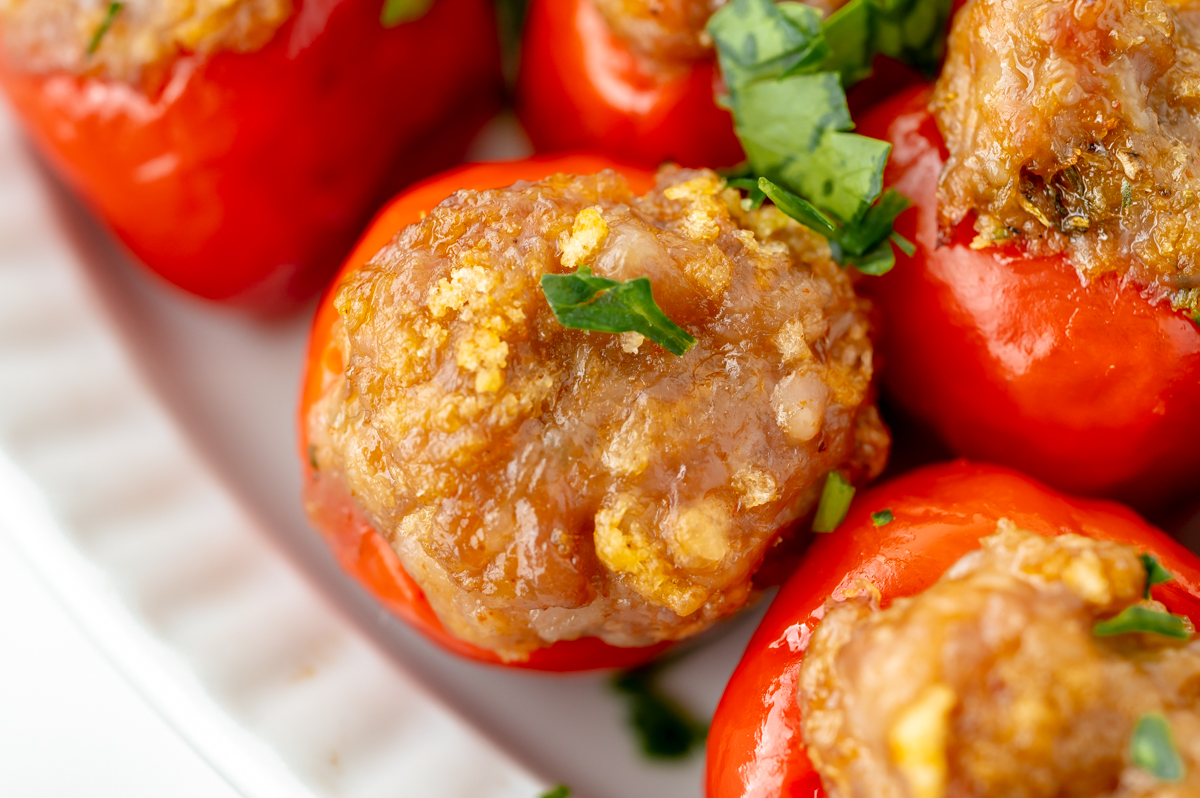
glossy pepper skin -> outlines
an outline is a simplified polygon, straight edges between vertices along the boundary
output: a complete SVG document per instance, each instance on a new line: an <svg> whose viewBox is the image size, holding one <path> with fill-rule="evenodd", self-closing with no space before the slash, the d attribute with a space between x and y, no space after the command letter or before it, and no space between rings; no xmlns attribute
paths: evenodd
<svg viewBox="0 0 1200 798"><path fill-rule="evenodd" d="M270 313L290 309L322 288L379 204L401 186L456 162L480 125L497 110L500 93L499 52L491 0L436 0L421 18L386 29L380 22L381 0L298 0L294 13L263 49L248 53L221 52L204 61L184 57L158 96L150 97L136 86L63 74L31 75L0 59L0 81L39 150L143 262L164 279L193 294Z"/></svg>
<svg viewBox="0 0 1200 798"><path fill-rule="evenodd" d="M308 451L306 416L320 396L326 375L343 370L339 352L330 347L330 334L338 313L332 303L341 280L340 274L324 296L314 319L299 416L299 442L304 471L305 498L310 517L342 565L355 578L388 609L445 648L461 656L485 663L501 664L500 658L493 652L458 639L443 628L418 585L406 573L392 549L359 510L343 484L314 470ZM645 193L654 186L654 174L593 156L534 157L523 161L468 165L443 174L400 194L379 213L344 264L342 275L362 266L398 233L456 190L498 188L523 180L537 180L556 173L591 174L611 167L623 173L636 193ZM585 638L557 643L534 652L527 662L502 663L512 667L546 671L572 671L631 666L645 662L663 650L666 644L640 648L621 648L608 645L597 638Z"/></svg>
<svg viewBox="0 0 1200 798"><path fill-rule="evenodd" d="M885 180L917 205L898 218L895 230L917 244L914 258L899 253L893 272L862 284L881 309L883 319L880 339L885 393L934 430L955 453L1014 466L1065 491L1119 499L1151 511L1195 488L1195 475L1200 472L1200 326L1164 302L1148 300L1138 288L1109 273L1086 284L1064 257L1029 257L1016 248L973 250L970 218L946 241L939 242L936 190L945 159L944 145L927 106L928 90L915 89L889 100L859 120L859 133L891 141L894 147Z"/></svg>
<svg viewBox="0 0 1200 798"><path fill-rule="evenodd" d="M1000 518L1007 518L1021 528L1047 535L1070 533L1119 542L1153 554L1175 579L1153 588L1153 595L1174 612L1200 619L1200 559L1123 506L1109 502L1069 498L1013 470L961 461L918 469L858 497L842 525L831 534L818 536L801 566L780 591L750 643L721 700L708 739L707 798L811 798L826 795L802 745L796 686L808 638L823 614L825 600L856 579L868 579L881 590L883 607L898 597L915 595L931 587L958 558L977 548L979 539L993 533ZM875 527L870 515L888 507L895 520Z"/></svg>
<svg viewBox="0 0 1200 798"><path fill-rule="evenodd" d="M669 160L687 167L733 167L744 158L729 112L716 106L714 96L717 68L711 58L665 72L636 55L610 28L591 0L531 0L525 25L517 87L517 113L538 151L593 149L615 158L653 168Z"/></svg>

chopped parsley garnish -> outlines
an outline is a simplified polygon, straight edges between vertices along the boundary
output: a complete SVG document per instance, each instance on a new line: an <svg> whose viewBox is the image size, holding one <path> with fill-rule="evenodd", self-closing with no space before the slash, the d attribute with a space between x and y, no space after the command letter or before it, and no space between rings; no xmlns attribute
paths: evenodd
<svg viewBox="0 0 1200 798"><path fill-rule="evenodd" d="M555 316L564 327L610 333L636 332L679 357L695 346L696 339L666 316L654 300L649 279L644 276L623 282L594 276L588 266L580 266L576 272L569 274L542 274L541 287Z"/></svg>
<svg viewBox="0 0 1200 798"><path fill-rule="evenodd" d="M1177 782L1182 780L1185 774L1184 764L1176 748L1168 719L1162 713L1148 713L1139 718L1130 741L1130 756L1136 766L1164 782Z"/></svg>
<svg viewBox="0 0 1200 798"><path fill-rule="evenodd" d="M894 516L890 508L885 508L885 509L872 513L871 516L872 522L874 526L879 527L886 525L894 520Z"/></svg>
<svg viewBox="0 0 1200 798"><path fill-rule="evenodd" d="M543 794L540 798L569 798L571 791L570 787L564 784L560 784Z"/></svg>
<svg viewBox="0 0 1200 798"><path fill-rule="evenodd" d="M707 725L696 720L689 713L662 691L657 682L658 674L666 663L660 662L617 673L612 682L613 688L627 698L630 713L629 719L638 736L643 753L651 759L681 759L703 745L708 730Z"/></svg>
<svg viewBox="0 0 1200 798"><path fill-rule="evenodd" d="M1147 633L1160 635L1176 639L1185 640L1189 639L1191 634L1183 617L1147 607L1139 604L1128 606L1116 616L1096 623L1093 628L1094 635L1103 637L1134 633Z"/></svg>
<svg viewBox="0 0 1200 798"><path fill-rule="evenodd" d="M819 11L800 3L768 0L732 0L713 15L707 29L714 41L729 96L722 98L734 116L737 134L747 155L750 174L760 178L754 186L745 178L729 182L733 187L750 191L751 206L768 196L782 212L828 238L834 259L870 274L883 274L894 266L893 244L910 254L913 246L892 231L893 220L911 204L901 194L883 190L882 179L891 144L850 132L854 126L848 110L844 87L870 74L873 57L880 52L929 68L940 56L949 0L853 0L823 20Z"/></svg>
<svg viewBox="0 0 1200 798"><path fill-rule="evenodd" d="M812 525L812 531L820 533L826 533L834 531L843 521L848 511L856 489L836 471L831 471L827 477Z"/></svg>
<svg viewBox="0 0 1200 798"><path fill-rule="evenodd" d="M119 2L110 2L106 10L105 15L100 24L95 31L90 41L86 51L87 55L93 55L98 49L103 38L111 28L116 18L123 8L125 3Z"/></svg>
<svg viewBox="0 0 1200 798"><path fill-rule="evenodd" d="M1147 553L1142 553L1141 560L1146 572L1146 583L1144 591L1144 598L1149 599L1151 596L1151 590L1153 586L1171 581L1174 577L1165 569L1164 569L1155 557Z"/></svg>
<svg viewBox="0 0 1200 798"><path fill-rule="evenodd" d="M432 4L433 0L385 0L380 17L380 22L385 27L394 27L400 24L418 19L426 13Z"/></svg>

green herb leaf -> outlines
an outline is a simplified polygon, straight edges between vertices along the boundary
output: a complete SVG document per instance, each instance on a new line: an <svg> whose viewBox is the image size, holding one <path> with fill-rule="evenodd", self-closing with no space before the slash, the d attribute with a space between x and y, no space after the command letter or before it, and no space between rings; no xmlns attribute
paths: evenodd
<svg viewBox="0 0 1200 798"><path fill-rule="evenodd" d="M751 178L733 178L727 180L726 184L730 187L747 192L748 196L742 200L742 204L743 210L749 211L759 209L767 196L759 186L759 181Z"/></svg>
<svg viewBox="0 0 1200 798"><path fill-rule="evenodd" d="M819 533L826 533L834 531L843 521L848 511L856 489L836 471L831 471L827 477L813 522L812 527L813 531Z"/></svg>
<svg viewBox="0 0 1200 798"><path fill-rule="evenodd" d="M832 55L821 65L821 69L838 72L842 75L843 85L849 87L872 73L873 47L872 30L876 7L866 0L852 0L835 12L824 22L823 33Z"/></svg>
<svg viewBox="0 0 1200 798"><path fill-rule="evenodd" d="M707 28L714 41L727 87L735 91L757 80L779 77L807 67L814 67L832 55L821 34L821 13L799 3L786 3L734 0L721 9L711 18Z"/></svg>
<svg viewBox="0 0 1200 798"><path fill-rule="evenodd" d="M564 784L560 784L543 794L540 798L569 798L571 791L570 787Z"/></svg>
<svg viewBox="0 0 1200 798"><path fill-rule="evenodd" d="M1177 782L1183 780L1185 773L1184 764L1175 745L1169 720L1162 713L1149 713L1140 717L1136 725L1130 741L1130 756L1135 765L1161 781L1168 782Z"/></svg>
<svg viewBox="0 0 1200 798"><path fill-rule="evenodd" d="M108 6L104 17L94 33L86 50L87 55L93 55L98 49L103 38L111 28L116 18L123 8L125 3L119 2L110 2Z"/></svg>
<svg viewBox="0 0 1200 798"><path fill-rule="evenodd" d="M853 266L860 272L875 276L879 276L887 273L894 267L895 261L894 253L890 245L885 241L862 256L850 256L839 249L835 249L831 241L831 251L834 255L835 260L846 266Z"/></svg>
<svg viewBox="0 0 1200 798"><path fill-rule="evenodd" d="M754 171L795 193L847 224L859 221L882 191L882 173L890 150L890 144L846 131L853 126L837 72L798 75L752 83L730 94L737 133Z"/></svg>
<svg viewBox="0 0 1200 798"><path fill-rule="evenodd" d="M737 133L746 153L751 173L770 181L773 192L759 180L759 187L789 216L830 239L832 256L843 265L851 265L868 274L883 274L894 266L893 244L911 256L913 245L892 233L894 218L911 204L895 191L883 193L882 178L891 145L850 132L853 128L843 87L869 74L875 53L884 52L925 64L937 63L950 0L852 0L824 21L814 8L797 3L766 0L732 0L714 14L708 25L729 94L723 100L734 116Z"/></svg>
<svg viewBox="0 0 1200 798"><path fill-rule="evenodd" d="M592 275L590 268L582 265L574 274L542 274L541 287L558 321L567 328L613 333L637 332L679 357L695 346L696 339L668 318L654 301L649 279L644 277L621 282Z"/></svg>
<svg viewBox="0 0 1200 798"><path fill-rule="evenodd" d="M910 199L889 188L867 212L858 224L846 227L836 239L839 246L850 255L856 257L864 255L879 244L887 240L892 233L893 221L898 215L912 205Z"/></svg>
<svg viewBox="0 0 1200 798"><path fill-rule="evenodd" d="M1116 616L1096 623L1092 631L1098 636L1113 636L1132 633L1145 633L1156 634L1176 639L1187 640L1191 635L1183 617L1160 611L1141 605L1131 605Z"/></svg>
<svg viewBox="0 0 1200 798"><path fill-rule="evenodd" d="M766 176L758 179L758 188L766 196L785 214L811 229L830 237L837 233L838 228L835 222L807 201L770 181Z"/></svg>
<svg viewBox="0 0 1200 798"><path fill-rule="evenodd" d="M384 0L384 4L381 12L380 21L383 26L389 28L418 19L426 13L432 4L433 0Z"/></svg>
<svg viewBox="0 0 1200 798"><path fill-rule="evenodd" d="M707 735L707 726L697 721L658 687L656 679L663 664L657 663L617 673L612 682L613 688L627 697L630 711L630 722L638 734L643 754L652 759L677 759L685 757L702 745Z"/></svg>
<svg viewBox="0 0 1200 798"><path fill-rule="evenodd" d="M903 236L893 231L888 236L889 240L907 256L912 257L916 251L915 245Z"/></svg>
<svg viewBox="0 0 1200 798"><path fill-rule="evenodd" d="M1151 590L1153 586L1171 581L1173 578L1172 574L1162 567L1156 558L1152 555L1147 553L1142 553L1141 559L1147 575L1146 584L1144 592L1144 598L1149 599L1151 596Z"/></svg>
<svg viewBox="0 0 1200 798"><path fill-rule="evenodd" d="M952 4L950 0L864 0L874 6L872 34L875 51L920 68L932 77L935 73L944 49L947 24Z"/></svg>
<svg viewBox="0 0 1200 798"><path fill-rule="evenodd" d="M871 516L872 522L874 526L879 527L886 525L894 520L894 516L890 508L885 508L885 509L872 513Z"/></svg>

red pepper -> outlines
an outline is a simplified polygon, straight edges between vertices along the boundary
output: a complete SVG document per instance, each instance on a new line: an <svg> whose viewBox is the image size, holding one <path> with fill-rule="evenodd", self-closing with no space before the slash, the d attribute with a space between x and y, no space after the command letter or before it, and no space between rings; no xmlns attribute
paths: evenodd
<svg viewBox="0 0 1200 798"><path fill-rule="evenodd" d="M521 67L517 82L517 113L538 151L585 149L606 153L612 157L652 167L671 160L684 166L718 168L735 166L745 158L730 113L716 105L713 97L720 88L720 73L712 58L665 70L637 54L614 34L591 0L531 0L522 45ZM921 79L918 72L905 64L880 56L871 77L855 85L848 94L848 106L854 114Z"/></svg>
<svg viewBox="0 0 1200 798"><path fill-rule="evenodd" d="M263 49L248 53L222 52L204 61L185 57L176 66L160 96L150 97L135 85L63 74L28 75L11 63L0 63L0 81L41 152L143 262L169 282L200 296L267 311L285 310L322 288L378 204L399 187L457 161L477 129L498 108L500 80L497 37L491 0L436 0L422 18L387 29L380 22L382 0L299 0L292 16Z"/></svg>
<svg viewBox="0 0 1200 798"><path fill-rule="evenodd" d="M1162 301L1150 300L1135 286L1110 273L1086 284L1064 257L1029 257L1016 248L974 250L970 219L957 229L951 241L938 242L937 184L946 157L943 142L927 106L928 90L917 89L892 99L860 120L859 133L891 141L894 147L885 181L913 200L917 207L898 218L895 230L917 244L914 258L899 255L893 272L862 285L882 309L881 353L885 388L903 408L931 427L958 454L1014 466L1063 490L1090 495L1104 495L1150 509L1193 487L1200 468L1200 326Z"/></svg>
<svg viewBox="0 0 1200 798"><path fill-rule="evenodd" d="M1018 527L1046 535L1070 533L1119 542L1153 554L1175 579L1154 587L1154 596L1174 612L1200 619L1200 559L1129 510L1115 503L1069 498L1006 468L959 462L919 469L858 497L844 522L834 533L818 536L798 571L781 590L750 643L721 700L708 740L707 798L823 798L824 792L802 745L796 690L801 663L811 632L822 616L826 599L857 579L868 579L881 590L883 607L898 597L915 595L931 587L958 558L977 548L979 539L995 532L998 520L1006 517ZM887 508L894 520L875 527L870 514Z"/></svg>
<svg viewBox="0 0 1200 798"><path fill-rule="evenodd" d="M300 410L299 439L304 472L306 501L311 518L345 569L387 608L439 644L464 657L492 664L502 663L496 653L463 641L444 630L418 585L405 572L393 550L357 507L343 484L314 470L309 458L306 419L310 408L319 399L327 373L341 373L342 365L338 350L330 347L330 333L337 314L333 301L341 274L321 302L314 320ZM519 180L537 180L556 173L589 174L611 167L623 173L636 193L648 191L655 183L652 173L593 156L577 155L535 158L512 162L468 165L433 178L398 196L378 214L343 266L342 275L361 267L402 229L412 223L456 190L505 187ZM592 637L557 643L534 652L528 661L508 664L515 667L549 671L569 671L630 666L643 663L662 651L666 644L640 648L617 648Z"/></svg>
<svg viewBox="0 0 1200 798"><path fill-rule="evenodd" d="M517 114L538 151L593 149L622 160L653 167L670 160L689 167L730 167L745 158L734 132L731 115L714 104L716 66L709 58L667 73L638 56L612 31L591 0L532 0L527 15L517 87Z"/></svg>

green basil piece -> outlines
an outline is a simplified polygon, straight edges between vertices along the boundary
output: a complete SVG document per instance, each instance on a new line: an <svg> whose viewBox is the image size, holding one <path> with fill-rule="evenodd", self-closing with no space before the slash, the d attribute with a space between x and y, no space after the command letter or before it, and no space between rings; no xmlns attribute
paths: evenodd
<svg viewBox="0 0 1200 798"><path fill-rule="evenodd" d="M1173 578L1172 574L1162 567L1156 558L1152 555L1147 553L1142 553L1141 559L1147 575L1146 584L1144 592L1144 598L1149 599L1151 596L1151 590L1153 586L1171 581Z"/></svg>
<svg viewBox="0 0 1200 798"><path fill-rule="evenodd" d="M543 274L540 281L542 290L555 316L564 327L607 333L637 332L677 356L682 356L695 345L696 339L668 318L655 302L649 278L641 277L622 282L592 275L590 268L582 266L573 274Z"/></svg>
<svg viewBox="0 0 1200 798"><path fill-rule="evenodd" d="M612 688L625 696L628 702L630 723L637 733L643 754L652 759L682 759L701 747L707 735L708 727L697 720L658 687L657 677L665 663L660 662L617 673L612 680Z"/></svg>
<svg viewBox="0 0 1200 798"><path fill-rule="evenodd" d="M872 513L871 516L872 522L874 526L879 527L886 525L894 520L894 516L890 508L885 508L885 509Z"/></svg>
<svg viewBox="0 0 1200 798"><path fill-rule="evenodd" d="M1186 641L1191 636L1183 617L1149 608L1142 605L1131 605L1114 617L1098 622L1093 627L1094 634L1103 637L1135 633L1149 633Z"/></svg>
<svg viewBox="0 0 1200 798"><path fill-rule="evenodd" d="M911 257L914 245L892 232L894 218L911 204L895 191L883 192L883 173L891 144L853 133L844 87L870 74L874 55L883 53L928 67L938 63L950 0L852 0L823 21L818 11L800 3L765 0L732 0L712 15L707 29L713 39L728 93L721 101L734 115L736 131L746 153L749 172L770 182L773 192L759 182L760 189L787 215L830 239L831 254L838 263L878 276L894 266L893 245ZM747 207L757 207L760 198L752 192ZM752 191L749 180L729 184Z"/></svg>
<svg viewBox="0 0 1200 798"><path fill-rule="evenodd" d="M836 471L831 471L827 477L813 522L812 527L813 531L819 533L826 533L833 532L844 520L848 511L856 489Z"/></svg>
<svg viewBox="0 0 1200 798"><path fill-rule="evenodd" d="M98 49L103 38L111 28L116 18L123 8L125 3L119 2L111 2L108 6L104 17L94 33L86 50L87 55L93 55Z"/></svg>
<svg viewBox="0 0 1200 798"><path fill-rule="evenodd" d="M389 28L418 19L428 11L434 0L384 0L384 4L381 12L380 21L383 26Z"/></svg>
<svg viewBox="0 0 1200 798"><path fill-rule="evenodd" d="M1162 713L1148 713L1139 718L1130 741L1130 756L1136 766L1164 782L1177 782L1183 780L1185 773L1184 764L1175 745L1169 720Z"/></svg>

